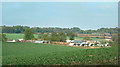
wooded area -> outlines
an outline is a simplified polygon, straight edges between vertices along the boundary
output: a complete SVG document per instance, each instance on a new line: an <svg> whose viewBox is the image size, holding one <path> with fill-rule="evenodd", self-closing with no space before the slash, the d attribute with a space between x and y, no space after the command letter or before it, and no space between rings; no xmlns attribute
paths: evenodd
<svg viewBox="0 0 120 67"><path fill-rule="evenodd" d="M95 30L83 30L78 27L69 28L65 28L51 27L43 27L45 28L37 27L32 27L30 28L34 31L32 32L38 33L42 33L40 34L47 33L55 33L53 32L57 33L62 32L69 34L68 33L72 32L80 34L86 34L99 33L108 33L113 34L118 33L118 28L117 27L115 28L102 28ZM26 29L31 27L27 26L22 26L16 25L18 26L1 26L2 28L2 32L5 33L23 33L25 30Z"/></svg>

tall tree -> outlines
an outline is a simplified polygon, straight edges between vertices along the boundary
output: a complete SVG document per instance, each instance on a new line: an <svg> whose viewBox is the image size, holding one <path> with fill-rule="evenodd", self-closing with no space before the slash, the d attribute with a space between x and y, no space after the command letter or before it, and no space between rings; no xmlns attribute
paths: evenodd
<svg viewBox="0 0 120 67"><path fill-rule="evenodd" d="M52 41L60 41L59 34L57 33L52 33L51 38Z"/></svg>
<svg viewBox="0 0 120 67"><path fill-rule="evenodd" d="M61 32L59 34L60 42L65 42L66 41L66 37L65 33Z"/></svg>
<svg viewBox="0 0 120 67"><path fill-rule="evenodd" d="M70 40L74 40L75 34L72 32L71 31L68 35Z"/></svg>
<svg viewBox="0 0 120 67"><path fill-rule="evenodd" d="M25 40L29 40L34 39L34 32L30 29L29 28L25 30L24 34L24 38Z"/></svg>

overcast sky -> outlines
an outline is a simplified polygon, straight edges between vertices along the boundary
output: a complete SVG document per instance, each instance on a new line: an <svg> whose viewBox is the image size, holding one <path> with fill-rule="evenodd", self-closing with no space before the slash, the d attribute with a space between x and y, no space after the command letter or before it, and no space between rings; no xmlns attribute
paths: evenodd
<svg viewBox="0 0 120 67"><path fill-rule="evenodd" d="M33 27L35 26L42 27L65 27L69 28L74 27L78 27L85 30L88 29L97 29L103 27L118 27L118 3L116 2L6 2L2 3L2 24L5 25L11 25L9 26L17 25L25 25Z"/></svg>

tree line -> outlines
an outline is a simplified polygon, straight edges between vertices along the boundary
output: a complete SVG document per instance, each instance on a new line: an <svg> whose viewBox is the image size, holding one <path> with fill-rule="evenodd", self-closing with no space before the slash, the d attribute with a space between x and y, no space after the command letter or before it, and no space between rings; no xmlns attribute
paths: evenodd
<svg viewBox="0 0 120 67"><path fill-rule="evenodd" d="M70 34L63 33L65 32L61 32L57 33L55 32L50 35L46 34L41 35L43 34L39 34L39 35L38 39L45 40L54 41L61 42L65 42L67 38L67 36L68 36L70 40L74 40L75 34L72 32L68 33ZM35 38L33 34L34 34L34 31L32 29L28 28L26 30L25 28L24 36L24 40L35 40ZM112 36L112 40L116 43L119 42L119 37L120 33L118 34L116 34ZM0 41L6 41L7 39L6 35L2 33L1 35L0 33ZM91 40L90 37L86 37L88 36L84 37L83 41L84 40Z"/></svg>
<svg viewBox="0 0 120 67"><path fill-rule="evenodd" d="M118 33L118 28L117 27L115 28L102 28L95 30L83 30L78 27L68 28L63 28L53 27L49 27L45 28L44 26L44 28L38 27L34 27L30 28L29 26L19 26L21 25L13 26L4 26L6 25L0 27L2 27L2 33L23 33L26 31L24 30L28 28L32 30L34 31L32 32L38 33L42 33L40 34L47 33L53 33L57 32L55 33L63 32L69 34L71 32L73 32L79 34L86 34L99 33L103 33L101 32L113 34Z"/></svg>

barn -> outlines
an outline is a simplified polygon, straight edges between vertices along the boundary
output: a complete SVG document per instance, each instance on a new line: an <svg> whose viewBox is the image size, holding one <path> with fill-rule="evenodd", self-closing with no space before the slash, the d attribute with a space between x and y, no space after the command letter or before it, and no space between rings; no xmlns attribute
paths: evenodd
<svg viewBox="0 0 120 67"><path fill-rule="evenodd" d="M70 46L75 46L73 45L78 46L82 45L80 44L86 41L84 41L72 40L69 45Z"/></svg>

